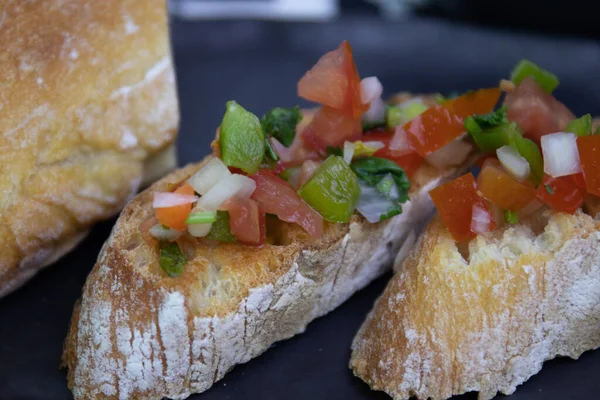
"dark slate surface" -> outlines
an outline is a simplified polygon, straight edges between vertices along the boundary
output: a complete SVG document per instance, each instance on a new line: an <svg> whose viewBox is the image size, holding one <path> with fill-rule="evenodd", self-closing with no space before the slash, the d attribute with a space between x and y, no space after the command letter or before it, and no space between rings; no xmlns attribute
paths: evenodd
<svg viewBox="0 0 600 400"><path fill-rule="evenodd" d="M367 18L346 18L326 25L247 22L173 22L173 37L182 115L181 134L178 141L181 164L200 159L208 152L208 145L221 118L226 100L234 99L259 115L271 107L304 104L295 97L296 82L321 54L336 47L344 38L352 43L361 76L378 75L388 94L399 90L448 92L495 84L522 57L531 58L556 73L562 80L556 94L578 114L589 112L600 116L600 49L595 41L494 31L432 20L421 19L393 24ZM114 219L98 225L79 247L52 267L42 272L19 291L0 301L0 399L70 399L64 372L58 369L62 345L73 305L104 241L108 237ZM386 399L384 394L371 391L347 369L350 341L389 277L385 276L354 296L337 310L311 324L304 334L278 344L257 359L236 368L199 399ZM560 359L546 363L542 372L518 389L512 399L597 399L600 385L597 375L600 368L600 351L585 353L579 361ZM469 394L460 398L476 398Z"/></svg>

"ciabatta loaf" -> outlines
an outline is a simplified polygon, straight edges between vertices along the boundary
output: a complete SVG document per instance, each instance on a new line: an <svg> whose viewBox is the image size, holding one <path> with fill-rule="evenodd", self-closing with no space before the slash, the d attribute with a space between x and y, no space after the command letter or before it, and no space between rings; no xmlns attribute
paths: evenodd
<svg viewBox="0 0 600 400"><path fill-rule="evenodd" d="M170 54L165 0L93 0L70 1L47 0L43 1L2 1L0 5L0 183L0 297L17 288L42 267L51 263L68 251L81 240L94 222L117 213L138 189L142 181L156 179L175 166L174 150L169 150L175 137L178 123L178 110L173 69Z"/></svg>
<svg viewBox="0 0 600 400"><path fill-rule="evenodd" d="M407 234L434 211L427 191L459 171L449 170L442 173L425 166L412 178L411 201L404 205L404 213L380 223L370 224L357 214L346 224L327 224L323 238L314 239L297 225L280 222L268 229L277 233L271 243L258 248L234 243L208 244L199 240L184 250L188 258L184 273L176 278L168 277L157 264L157 251L146 244L139 233L140 223L153 215L151 204L154 191L166 191L169 185L181 182L203 165L194 164L170 174L139 195L124 209L87 280L80 303L76 306L62 359L68 368L69 385L76 399L161 399L165 397L179 399L207 390L237 364L245 362L267 350L273 343L302 332L310 321L329 312L390 267L397 251Z"/></svg>
<svg viewBox="0 0 600 400"><path fill-rule="evenodd" d="M451 236L437 216L427 228L415 248L394 276L355 338L350 365L355 374L376 390L383 390L397 400L415 396L420 399L443 399L470 391L478 391L480 400L492 399L497 393L512 394L516 387L541 370L543 362L560 355L577 359L584 351L599 348L600 341L600 222L581 212L571 215L546 211L543 215L473 240L464 259Z"/></svg>

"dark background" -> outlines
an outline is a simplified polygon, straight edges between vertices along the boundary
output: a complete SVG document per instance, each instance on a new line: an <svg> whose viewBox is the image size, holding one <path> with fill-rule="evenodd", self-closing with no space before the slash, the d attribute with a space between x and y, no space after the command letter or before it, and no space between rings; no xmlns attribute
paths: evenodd
<svg viewBox="0 0 600 400"><path fill-rule="evenodd" d="M245 21L172 21L172 35L182 118L178 145L181 164L198 160L208 153L208 144L223 114L225 102L233 98L250 110L260 115L272 107L305 104L296 98L296 82L319 57L346 39L352 44L361 76L378 75L387 94L402 90L448 93L497 84L520 58L527 57L557 74L562 82L555 94L578 114L600 115L600 49L597 42L598 32L594 19L597 14L590 2L492 2L471 0L439 2L402 21L391 22L379 18L375 8L363 2L343 1L342 17L327 23L300 23ZM0 399L70 399L64 372L58 369L62 345L74 303L103 243L114 223L113 219L96 226L82 245L51 268L43 271L22 289L0 301ZM304 334L276 345L265 354L235 369L200 398L207 399L387 399L385 395L371 391L347 369L350 344L354 334L388 279L389 274L357 294L337 310L311 324ZM597 399L599 390L600 352L585 353L578 362L562 359L546 363L543 371L517 390L513 399Z"/></svg>

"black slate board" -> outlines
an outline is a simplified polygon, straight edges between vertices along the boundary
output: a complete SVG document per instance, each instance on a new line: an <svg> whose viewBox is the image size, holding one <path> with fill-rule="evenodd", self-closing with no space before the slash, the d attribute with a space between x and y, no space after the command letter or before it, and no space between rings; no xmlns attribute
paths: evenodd
<svg viewBox="0 0 600 400"><path fill-rule="evenodd" d="M451 92L492 85L505 76L519 58L528 57L555 72L562 80L556 94L578 114L600 115L600 49L595 41L545 37L487 30L432 20L421 19L393 24L370 18L344 18L326 25L247 22L198 23L173 21L173 43L181 103L182 121L178 145L181 164L201 159L207 152L209 143L222 116L225 102L233 98L260 116L272 106L304 105L296 96L296 82L321 54L336 47L342 39L348 39L353 45L361 76L378 75L388 94L397 90ZM65 372L58 369L62 347L73 305L105 239L115 219L97 225L80 246L52 267L42 272L18 292L0 300L0 399L59 400L72 398L66 386ZM361 322L388 279L388 274L354 296L334 312L313 322L304 334L277 344L262 356L236 368L199 399L349 399L387 399L383 393L371 391L347 369L350 343ZM597 399L600 386L597 374L600 369L600 351L585 353L578 361L559 359L546 363L542 371L517 390L511 399ZM472 393L460 398L476 398Z"/></svg>

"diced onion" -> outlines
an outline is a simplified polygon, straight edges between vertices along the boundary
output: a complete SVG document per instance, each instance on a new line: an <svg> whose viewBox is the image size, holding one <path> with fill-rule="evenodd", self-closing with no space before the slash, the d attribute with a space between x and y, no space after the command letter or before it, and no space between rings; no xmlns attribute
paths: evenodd
<svg viewBox="0 0 600 400"><path fill-rule="evenodd" d="M553 177L558 177L575 174L582 172L577 145L576 136L572 133L559 132L542 136L541 141L544 163L544 172Z"/></svg>
<svg viewBox="0 0 600 400"><path fill-rule="evenodd" d="M193 224L187 225L188 232L193 236L196 237L202 237L206 236L210 232L212 225L212 223L204 223L202 224Z"/></svg>
<svg viewBox="0 0 600 400"><path fill-rule="evenodd" d="M401 125L396 127L394 136L390 142L389 148L399 155L407 154L413 151L409 144L407 135Z"/></svg>
<svg viewBox="0 0 600 400"><path fill-rule="evenodd" d="M193 187L195 191L201 195L205 194L217 183L227 176L231 175L231 173L225 164L218 158L212 158L208 163L189 178L187 182Z"/></svg>
<svg viewBox="0 0 600 400"><path fill-rule="evenodd" d="M370 123L386 122L386 106L383 100L379 97L374 99L370 102L370 106L368 110L364 113L362 118L363 122Z"/></svg>
<svg viewBox="0 0 600 400"><path fill-rule="evenodd" d="M435 151L427 155L425 158L428 163L441 170L451 166L458 166L464 162L472 151L473 147L471 144L461 140L454 140Z"/></svg>
<svg viewBox="0 0 600 400"><path fill-rule="evenodd" d="M320 162L311 160L306 160L303 164L300 169L297 185L298 189L300 187L309 180L320 165Z"/></svg>
<svg viewBox="0 0 600 400"><path fill-rule="evenodd" d="M152 205L153 208L167 208L181 205L195 203L198 199L198 197L193 195L188 195L171 192L155 192Z"/></svg>
<svg viewBox="0 0 600 400"><path fill-rule="evenodd" d="M183 232L177 230L162 226L161 224L156 224L149 229L150 234L157 240L162 240L172 242L179 238L183 233Z"/></svg>
<svg viewBox="0 0 600 400"><path fill-rule="evenodd" d="M211 188L205 195L201 197L196 206L205 211L217 211L224 202L233 197L237 198L241 200L249 198L257 187L255 181L241 174L234 174L227 176Z"/></svg>
<svg viewBox="0 0 600 400"><path fill-rule="evenodd" d="M368 104L375 99L381 97L383 92L383 88L381 83L376 76L363 78L360 85L361 93L361 100L363 104Z"/></svg>
<svg viewBox="0 0 600 400"><path fill-rule="evenodd" d="M343 153L343 157L346 162L346 163L350 164L354 155L355 147L354 143L345 140L344 144Z"/></svg>
<svg viewBox="0 0 600 400"><path fill-rule="evenodd" d="M396 206L394 202L382 194L374 187L365 184L359 181L360 191L360 195L356 210L366 218L371 223L375 223L380 221L382 215L388 212L392 208Z"/></svg>
<svg viewBox="0 0 600 400"><path fill-rule="evenodd" d="M491 217L487 210L476 204L472 208L472 217L470 229L473 233L481 234L489 231L491 227Z"/></svg>
<svg viewBox="0 0 600 400"><path fill-rule="evenodd" d="M282 162L289 163L292 159L293 149L294 143L288 148L286 147L276 139L273 137L270 138L272 146L274 149L279 158L280 158ZM296 139L293 141L296 142Z"/></svg>
<svg viewBox="0 0 600 400"><path fill-rule="evenodd" d="M519 154L517 150L510 146L506 145L496 150L499 161L508 173L519 182L523 181L529 177L530 173L530 166L527 160Z"/></svg>

